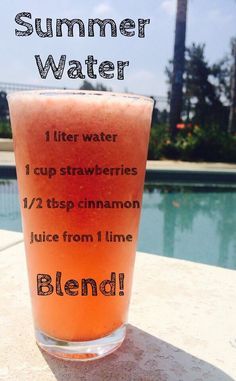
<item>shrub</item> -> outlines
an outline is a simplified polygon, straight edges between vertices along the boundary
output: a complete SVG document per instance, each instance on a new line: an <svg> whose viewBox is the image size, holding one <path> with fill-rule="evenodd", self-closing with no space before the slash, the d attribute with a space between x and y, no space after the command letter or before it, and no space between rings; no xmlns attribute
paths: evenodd
<svg viewBox="0 0 236 381"><path fill-rule="evenodd" d="M204 161L215 162L219 161L236 163L236 136L227 133L214 126L210 126L203 128L196 126L192 128L190 127L183 130L179 131L177 136L176 141L172 141L169 134L167 126L154 126L151 132L150 144L149 149L149 154L148 158L152 160L164 158L169 159L176 159L188 161Z"/></svg>
<svg viewBox="0 0 236 381"><path fill-rule="evenodd" d="M0 138L12 138L12 134L10 124L8 121L1 121L0 119Z"/></svg>

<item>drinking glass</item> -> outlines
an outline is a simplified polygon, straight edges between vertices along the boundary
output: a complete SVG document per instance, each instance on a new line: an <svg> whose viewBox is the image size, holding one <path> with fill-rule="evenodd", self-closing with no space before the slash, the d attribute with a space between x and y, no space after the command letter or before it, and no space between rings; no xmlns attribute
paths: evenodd
<svg viewBox="0 0 236 381"><path fill-rule="evenodd" d="M142 198L153 101L149 98L135 95L101 92L44 90L13 93L8 97L13 136L26 256L36 339L40 347L55 356L73 360L90 360L104 356L119 347L124 339L129 305Z"/></svg>

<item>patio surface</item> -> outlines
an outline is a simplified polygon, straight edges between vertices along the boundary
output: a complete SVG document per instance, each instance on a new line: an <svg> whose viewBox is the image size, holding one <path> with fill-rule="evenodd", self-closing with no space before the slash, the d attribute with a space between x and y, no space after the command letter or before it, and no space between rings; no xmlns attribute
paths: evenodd
<svg viewBox="0 0 236 381"><path fill-rule="evenodd" d="M114 353L102 359L88 363L72 363L56 359L40 351L34 342L23 243L18 243L23 238L20 233L0 231L1 242L0 265L1 270L0 285L1 289L0 322L1 349L0 364L0 381L7 381L146 381L236 381L236 327L235 323L236 309L236 271L214 267L142 253L137 254L132 298L127 336L122 346Z"/></svg>

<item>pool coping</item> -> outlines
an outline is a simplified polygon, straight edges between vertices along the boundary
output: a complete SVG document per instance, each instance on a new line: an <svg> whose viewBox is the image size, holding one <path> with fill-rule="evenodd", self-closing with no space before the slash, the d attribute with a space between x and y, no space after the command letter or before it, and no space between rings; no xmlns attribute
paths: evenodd
<svg viewBox="0 0 236 381"><path fill-rule="evenodd" d="M236 164L224 163L189 162L165 160L158 160L154 161L147 161L145 181L149 183L168 184L184 184L207 185L211 186L217 185L236 186ZM1 151L0 162L0 179L16 179L16 171L14 155L13 151Z"/></svg>

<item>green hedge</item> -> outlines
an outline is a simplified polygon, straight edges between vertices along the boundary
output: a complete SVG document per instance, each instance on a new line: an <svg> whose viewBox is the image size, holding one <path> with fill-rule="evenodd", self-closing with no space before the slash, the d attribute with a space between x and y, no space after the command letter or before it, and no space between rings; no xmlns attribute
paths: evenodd
<svg viewBox="0 0 236 381"><path fill-rule="evenodd" d="M217 127L205 127L204 129L199 127L187 128L183 130L179 131L175 142L171 140L167 126L160 126L154 125L151 131L148 159L150 160L163 159L168 159L190 161L226 162L236 163L236 136L223 132Z"/></svg>
<svg viewBox="0 0 236 381"><path fill-rule="evenodd" d="M1 121L0 119L0 138L12 138L12 134L11 130L10 123L6 121Z"/></svg>
<svg viewBox="0 0 236 381"><path fill-rule="evenodd" d="M203 128L199 127L188 128L179 131L175 143L171 140L167 125L163 124L153 125L151 131L148 158L149 160L166 159L190 161L226 162L236 163L236 136L227 133L222 131L217 127L207 127ZM0 121L0 138L12 138L10 123L6 121Z"/></svg>

